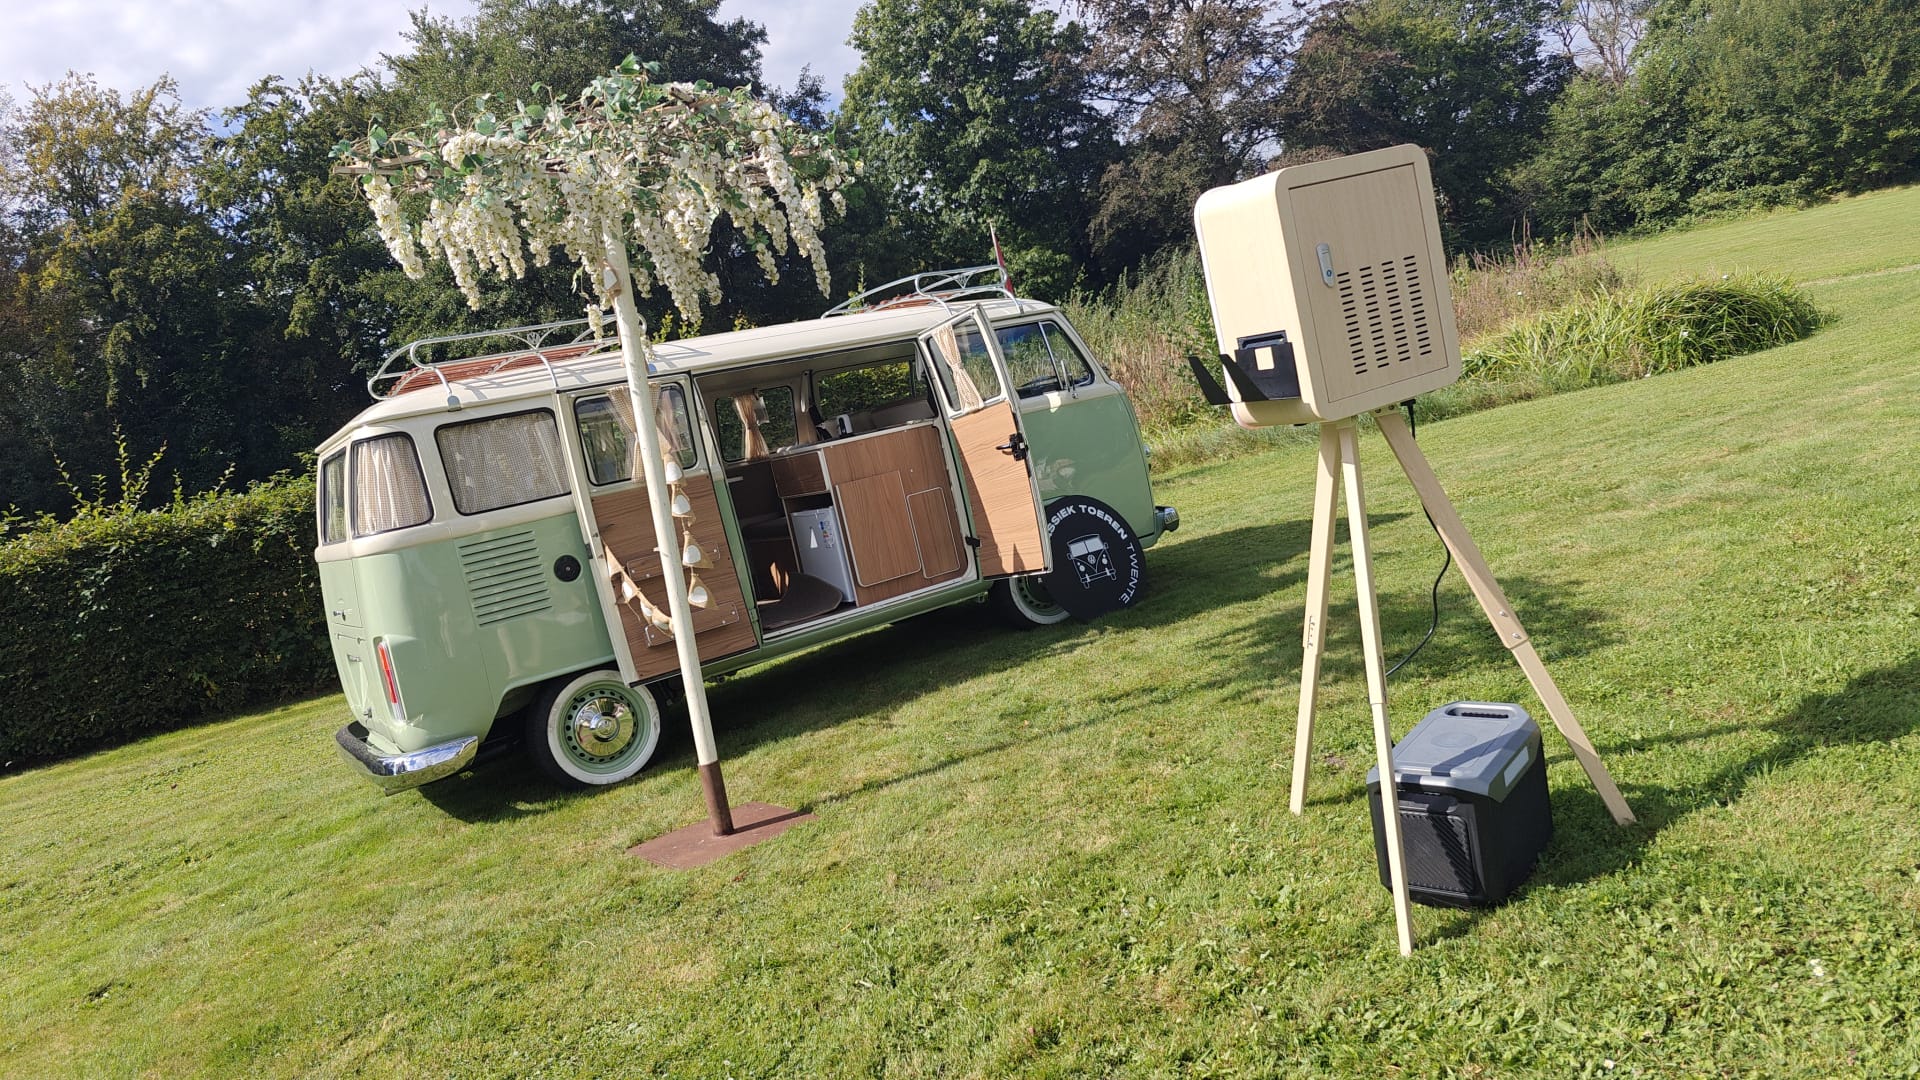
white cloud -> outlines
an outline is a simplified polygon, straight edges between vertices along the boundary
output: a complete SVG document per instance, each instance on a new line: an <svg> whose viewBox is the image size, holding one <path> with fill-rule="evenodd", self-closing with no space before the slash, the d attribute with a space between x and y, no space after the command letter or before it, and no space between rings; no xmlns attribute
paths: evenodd
<svg viewBox="0 0 1920 1080"><path fill-rule="evenodd" d="M269 73L293 79L311 71L344 77L405 46L401 34L420 4L397 0L312 0L307 4L246 0L25 0L9 6L0 40L0 88L20 99L28 86L54 82L70 70L93 74L101 84L127 93L169 73L179 82L183 99L191 106L217 109L242 103L250 85ZM765 25L769 36L763 59L764 78L772 85L792 90L802 66L810 64L837 101L843 78L858 60L845 41L860 0L725 0L721 18L743 17ZM462 16L472 12L470 0L438 0L430 5L435 14Z"/></svg>
<svg viewBox="0 0 1920 1080"><path fill-rule="evenodd" d="M835 102L839 99L844 79L858 63L858 54L845 42L851 32L854 15L863 0L725 0L718 15L725 20L738 17L761 23L767 30L769 40L763 48L763 76L769 84L790 91L796 86L801 68L809 64Z"/></svg>

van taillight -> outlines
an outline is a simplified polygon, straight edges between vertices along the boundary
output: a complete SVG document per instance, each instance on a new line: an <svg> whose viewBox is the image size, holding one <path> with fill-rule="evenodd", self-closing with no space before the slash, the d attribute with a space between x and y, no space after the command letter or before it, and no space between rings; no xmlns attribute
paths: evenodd
<svg viewBox="0 0 1920 1080"><path fill-rule="evenodd" d="M399 715L400 699L395 675L388 649L384 641L377 641L375 647L387 697L396 715Z"/></svg>

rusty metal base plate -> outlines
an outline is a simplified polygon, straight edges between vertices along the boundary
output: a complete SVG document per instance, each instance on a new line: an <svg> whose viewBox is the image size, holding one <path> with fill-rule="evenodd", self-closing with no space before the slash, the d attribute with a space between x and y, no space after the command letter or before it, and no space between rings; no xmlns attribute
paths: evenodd
<svg viewBox="0 0 1920 1080"><path fill-rule="evenodd" d="M634 846L627 851L664 867L675 869L692 869L712 863L734 852L779 835L796 825L817 819L815 815L760 802L749 802L731 808L734 832L725 836L714 836L711 823L704 820Z"/></svg>

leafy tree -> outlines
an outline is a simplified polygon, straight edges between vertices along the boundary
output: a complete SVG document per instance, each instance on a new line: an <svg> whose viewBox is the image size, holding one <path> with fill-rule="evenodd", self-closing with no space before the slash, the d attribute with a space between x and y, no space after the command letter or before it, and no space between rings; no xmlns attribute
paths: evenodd
<svg viewBox="0 0 1920 1080"><path fill-rule="evenodd" d="M1565 52L1584 72L1605 83L1616 87L1625 84L1632 68L1633 53L1646 28L1647 17L1657 0L1565 0L1563 15L1563 37Z"/></svg>
<svg viewBox="0 0 1920 1080"><path fill-rule="evenodd" d="M1920 174L1920 27L1907 0L1695 0L1666 4L1651 19L1626 85L1578 87L1556 106L1544 145L1521 179L1546 230L1564 232L1584 220L1609 230L1668 222L1693 214L1802 201L1901 182Z"/></svg>
<svg viewBox="0 0 1920 1080"><path fill-rule="evenodd" d="M911 255L920 266L977 264L989 254L989 224L995 225L1023 286L1057 294L1072 285L1074 270L1092 261L1087 226L1093 209L1091 193L1115 149L1107 119L1088 101L1087 44L1083 29L1023 0L876 0L858 11L850 40L862 54L861 66L847 79L843 118L853 126L869 180L892 210L891 248Z"/></svg>
<svg viewBox="0 0 1920 1080"><path fill-rule="evenodd" d="M537 97L536 85L551 89L558 99L570 99L629 54L657 63L661 78L739 87L756 81L760 74L760 46L766 42L765 29L745 19L717 21L718 0L482 0L469 18L435 17L426 8L413 13L408 52L383 56L384 65L394 74L396 95L405 114L422 113L434 103L448 110L478 95Z"/></svg>
<svg viewBox="0 0 1920 1080"><path fill-rule="evenodd" d="M30 100L9 118L7 167L0 180L10 213L11 333L0 344L0 376L11 389L3 405L27 509L57 508L65 501L53 466L56 453L76 477L110 474L117 430L143 455L166 445L173 467L188 485L201 488L219 480L231 462L249 459L263 447L222 388L243 314L229 301L227 246L193 188L193 174L206 143L205 115L181 106L173 83L166 78L125 98L83 76L32 89Z"/></svg>
<svg viewBox="0 0 1920 1080"><path fill-rule="evenodd" d="M397 312L388 295L399 279L377 237L361 219L361 196L351 179L331 175L331 149L341 140L365 131L383 93L371 74L343 80L310 75L293 85L271 76L253 86L245 103L224 112L224 134L215 140L201 169L200 188L209 205L219 208L221 228L234 247L234 269L256 311L259 337L249 345L261 356L271 356L275 376L302 399L288 420L290 438L309 446L366 402L360 379L383 352Z"/></svg>
<svg viewBox="0 0 1920 1080"><path fill-rule="evenodd" d="M1549 0L1343 0L1320 9L1305 31L1287 87L1283 116L1289 149L1324 149L1346 154L1410 141L1429 150L1446 226L1457 240L1476 245L1507 238L1514 224L1514 200L1506 186L1506 173L1534 155L1552 103L1572 76L1572 61L1544 50L1544 37L1559 9Z"/></svg>
<svg viewBox="0 0 1920 1080"><path fill-rule="evenodd" d="M1078 0L1073 9L1089 24L1092 42L1083 62L1096 94L1122 126L1127 155L1107 169L1100 186L1100 204L1092 225L1097 245L1112 258L1127 264L1169 243L1191 239L1191 205L1204 190L1256 173L1276 149L1280 126L1280 93L1286 69L1287 47L1297 31L1297 16L1280 16L1267 0Z"/></svg>

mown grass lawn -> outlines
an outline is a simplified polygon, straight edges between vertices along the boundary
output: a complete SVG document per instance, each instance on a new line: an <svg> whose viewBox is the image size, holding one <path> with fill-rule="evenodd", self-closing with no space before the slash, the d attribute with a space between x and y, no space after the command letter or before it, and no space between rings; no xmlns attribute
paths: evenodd
<svg viewBox="0 0 1920 1080"><path fill-rule="evenodd" d="M1547 735L1558 833L1533 881L1512 904L1480 914L1415 909L1420 950L1402 960L1375 871L1362 784L1371 746L1347 563L1340 561L1310 812L1285 813L1311 483L1311 448L1291 446L1170 477L1159 488L1188 524L1150 555L1151 596L1100 625L1006 634L970 607L892 627L718 684L712 696L734 796L812 809L820 820L711 867L680 874L626 856L625 847L702 815L684 734L639 781L605 793L558 795L503 761L427 791L383 800L351 777L327 744L344 711L337 697L202 727L0 781L0 1075L1343 1076L1890 1076L1920 1069L1920 273L1854 276L1915 262L1911 236L1917 188L1763 222L1791 239L1755 242L1750 221L1614 249L1622 261L1779 269L1809 279L1837 321L1807 342L1709 367L1507 407L1422 427L1424 446L1642 822L1617 829L1556 737ZM1536 703L1455 576L1435 643L1390 686L1397 730L1457 697ZM1381 442L1366 438L1389 650L1417 641L1439 549Z"/></svg>

